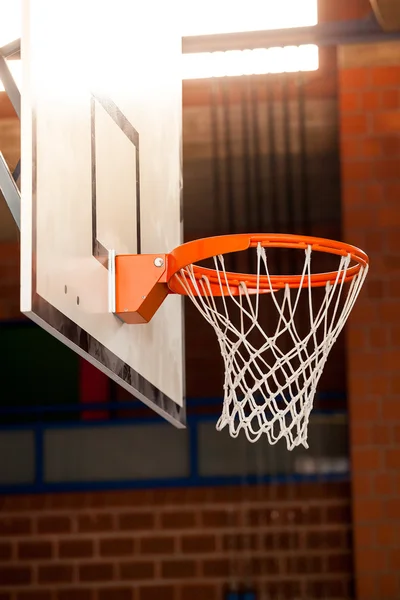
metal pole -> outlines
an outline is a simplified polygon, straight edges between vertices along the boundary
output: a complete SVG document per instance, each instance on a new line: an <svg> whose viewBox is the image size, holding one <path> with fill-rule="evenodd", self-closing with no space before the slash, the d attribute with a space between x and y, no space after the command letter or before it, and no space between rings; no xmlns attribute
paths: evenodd
<svg viewBox="0 0 400 600"><path fill-rule="evenodd" d="M4 158L3 154L0 151L0 189L15 221L19 229L21 220L20 216L21 204L21 199L20 192Z"/></svg>

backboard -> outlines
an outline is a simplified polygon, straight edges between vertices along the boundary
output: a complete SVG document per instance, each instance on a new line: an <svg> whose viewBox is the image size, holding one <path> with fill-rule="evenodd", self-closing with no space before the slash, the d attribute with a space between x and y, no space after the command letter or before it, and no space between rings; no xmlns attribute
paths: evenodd
<svg viewBox="0 0 400 600"><path fill-rule="evenodd" d="M62 3L51 0L24 0L22 47L23 76L22 91L21 311L178 427L184 426L185 416L183 381L183 334L182 301L178 295L170 295L150 323L143 325L126 325L108 310L108 254L168 252L182 242L181 174L181 39L173 2L116 0L112 3L91 0Z"/></svg>

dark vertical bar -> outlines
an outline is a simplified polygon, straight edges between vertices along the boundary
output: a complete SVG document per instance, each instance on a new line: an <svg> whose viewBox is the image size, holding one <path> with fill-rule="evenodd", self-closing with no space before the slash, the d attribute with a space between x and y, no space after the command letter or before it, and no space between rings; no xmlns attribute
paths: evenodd
<svg viewBox="0 0 400 600"><path fill-rule="evenodd" d="M295 233L294 228L294 213L295 209L294 202L293 159L291 145L291 124L290 105L289 82L289 76L283 73L282 78L282 96L283 118L284 150L285 179L286 185L286 223L289 233Z"/></svg>
<svg viewBox="0 0 400 600"><path fill-rule="evenodd" d="M271 220L270 227L272 232L276 233L280 232L279 222L278 197L278 182L277 171L278 167L277 160L276 135L275 108L274 104L275 100L273 92L274 79L267 75L266 84L267 121L268 125L268 148L267 152L268 162L268 185L267 187L269 194L268 202L269 200L271 208L269 216ZM272 260L272 264L276 271L281 273L281 253L279 249L273 253L269 253Z"/></svg>
<svg viewBox="0 0 400 600"><path fill-rule="evenodd" d="M231 233L236 233L235 223L234 196L233 165L232 144L232 136L231 127L230 108L228 82L225 78L221 83L223 110L224 134L225 160L226 172L227 209L228 220L227 218L228 232Z"/></svg>
<svg viewBox="0 0 400 600"><path fill-rule="evenodd" d="M226 187L227 195L227 219L228 233L237 233L235 213L234 175L234 161L232 149L231 110L229 94L229 86L228 79L224 78L221 83L223 108L224 136L225 158ZM235 271L237 263L237 258L234 252L227 257L227 267Z"/></svg>
<svg viewBox="0 0 400 600"><path fill-rule="evenodd" d="M257 231L264 231L265 227L264 221L263 198L263 186L261 164L261 157L262 151L260 139L259 108L259 103L257 82L253 80L251 87L251 108L252 130L253 146L254 150L253 154L254 166L254 183L256 207L255 213L257 218Z"/></svg>
<svg viewBox="0 0 400 600"><path fill-rule="evenodd" d="M240 196L240 206L242 206L244 214L241 221L245 226L247 232L253 231L253 210L251 164L253 154L251 146L249 115L249 77L245 76L241 78L241 126L242 149L241 154L243 162L243 184L244 188ZM255 253L247 251L246 256L247 270L251 272L255 263ZM243 225L239 225L242 232L243 230Z"/></svg>
<svg viewBox="0 0 400 600"><path fill-rule="evenodd" d="M300 208L301 222L300 226L302 234L311 234L310 227L310 221L308 195L307 145L306 112L304 89L304 78L302 72L298 72L297 89L298 93L297 97L298 103L299 125L299 143L300 191Z"/></svg>
<svg viewBox="0 0 400 600"><path fill-rule="evenodd" d="M241 82L241 119L242 129L241 133L242 141L242 149L241 154L243 162L244 186L244 191L243 195L244 201L244 220L246 224L246 230L249 232L253 230L252 221L252 193L251 170L251 160L252 156L251 149L250 133L248 109L249 109L248 92L249 77L243 76Z"/></svg>
<svg viewBox="0 0 400 600"><path fill-rule="evenodd" d="M212 160L213 199L215 228L218 235L225 233L223 226L223 210L221 194L220 160L219 155L219 101L218 84L214 80L210 82L211 86L210 102L211 134Z"/></svg>
<svg viewBox="0 0 400 600"><path fill-rule="evenodd" d="M283 118L284 161L285 197L285 213L285 231L292 234L296 233L295 228L295 211L296 209L294 199L294 181L293 158L291 144L291 131L292 125L290 105L289 79L290 75L284 73L282 76L282 96ZM285 253L285 269L288 269L290 273L296 273L297 257L295 252L288 250Z"/></svg>

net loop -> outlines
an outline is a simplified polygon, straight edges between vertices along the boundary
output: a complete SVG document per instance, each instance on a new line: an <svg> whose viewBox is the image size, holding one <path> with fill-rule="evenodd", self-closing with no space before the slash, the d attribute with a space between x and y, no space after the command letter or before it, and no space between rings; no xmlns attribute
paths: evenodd
<svg viewBox="0 0 400 600"><path fill-rule="evenodd" d="M249 290L244 280L232 289L223 254L215 256L212 283L206 273L199 276L193 263L181 269L174 275L195 306L215 331L225 367L224 394L222 413L217 423L217 431L228 427L231 437L237 437L242 430L250 442L256 442L264 433L271 445L284 438L289 451L300 445L308 448L307 437L309 420L315 397L317 385L329 354L353 307L367 274L369 264L361 265L355 276L349 277L352 261L351 253L338 255L337 277L326 282L317 295L313 287L311 266L313 253L311 243L304 248L304 262L298 287L294 288L287 283L279 289L275 288L270 273L266 248L259 242L256 247L256 285ZM261 320L261 307L269 302L267 318ZM216 281L220 289L218 296L214 294ZM303 330L306 321L306 331L300 331L300 324Z"/></svg>

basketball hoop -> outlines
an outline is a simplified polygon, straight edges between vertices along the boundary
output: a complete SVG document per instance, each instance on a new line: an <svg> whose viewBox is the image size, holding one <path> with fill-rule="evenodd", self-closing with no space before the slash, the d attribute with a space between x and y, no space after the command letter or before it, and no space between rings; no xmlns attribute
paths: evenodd
<svg viewBox="0 0 400 600"><path fill-rule="evenodd" d="M145 255L163 270L154 287L154 303L159 306L168 292L187 295L216 333L225 368L224 395L222 414L217 423L218 431L228 426L231 437L237 437L243 429L249 441L256 442L265 433L270 443L274 444L283 437L289 450L300 445L307 447L307 430L317 386L328 356L355 303L368 271L368 258L365 253L352 245L325 239L306 236L278 234L241 234L203 239L183 244L167 255ZM268 250L272 248L300 249L305 257L300 275L272 275L268 263ZM254 249L256 253L256 274L233 273L226 270L224 254L248 249ZM337 269L323 273L311 273L312 257L316 252L334 255L337 259ZM265 302L275 314L276 323L273 331L267 331L269 318L264 328L260 316ZM206 268L195 263L208 258L213 258L214 269ZM302 308L300 325L307 330L300 333L298 314L300 304Z"/></svg>

